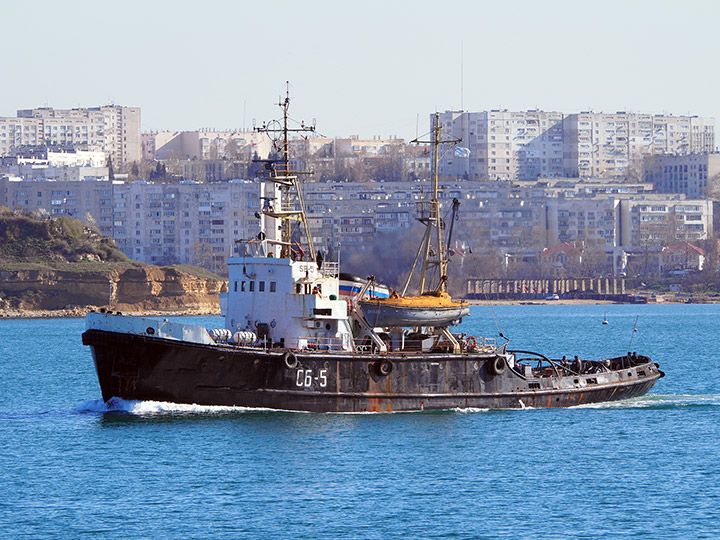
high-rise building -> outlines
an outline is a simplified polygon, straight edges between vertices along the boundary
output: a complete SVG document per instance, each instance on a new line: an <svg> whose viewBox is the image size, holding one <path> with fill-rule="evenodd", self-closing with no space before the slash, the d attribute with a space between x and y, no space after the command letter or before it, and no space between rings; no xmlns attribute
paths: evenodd
<svg viewBox="0 0 720 540"><path fill-rule="evenodd" d="M652 115L623 112L612 114L585 112L570 115L557 112L492 110L479 112L447 111L439 116L444 136L454 139L462 139L458 146L469 149L470 153L448 151L449 145L442 145L438 171L441 176L479 180L533 180L539 177L620 177L626 175L636 159L640 170L642 156L649 154L685 154L714 151L714 119L691 116Z"/></svg>
<svg viewBox="0 0 720 540"><path fill-rule="evenodd" d="M564 175L574 177L615 177L624 175L634 159L641 160L643 155L684 154L713 151L715 146L714 131L714 119L688 116L653 115L623 112L612 114L584 112L565 116L564 121L564 138L565 144Z"/></svg>
<svg viewBox="0 0 720 540"><path fill-rule="evenodd" d="M235 240L252 237L258 232L258 221L253 215L259 208L257 183L239 180L219 184L201 184L190 182L175 184L158 184L139 182L126 184L116 183L113 187L114 209L114 235L119 247L131 258L155 264L167 264L185 262L202 265L221 272L227 260L234 252Z"/></svg>
<svg viewBox="0 0 720 540"><path fill-rule="evenodd" d="M47 146L70 147L80 150L93 150L102 151L111 157L115 166L141 160L140 118L140 108L109 105L109 106L63 110L50 108L40 108L19 110L16 117L0 117L0 155L7 155L23 147L34 146Z"/></svg>
<svg viewBox="0 0 720 540"><path fill-rule="evenodd" d="M651 182L658 193L683 193L688 196L697 198L707 195L708 183L712 178L720 174L720 153L700 153L699 154L677 155L657 155L647 157L644 162L644 177L647 182Z"/></svg>
<svg viewBox="0 0 720 540"><path fill-rule="evenodd" d="M44 178L31 180L17 177L8 177L0 175L0 206L6 206L11 209L31 213L38 211L47 212L51 217L70 216L95 224L103 235L113 236L113 183L104 178L77 180L48 180Z"/></svg>
<svg viewBox="0 0 720 540"><path fill-rule="evenodd" d="M443 145L438 169L439 175L461 177L477 180L486 179L496 180L530 179L561 176L563 171L563 113L538 111L513 112L505 110L474 112L449 111L440 114L439 120L445 136L463 140L458 145L471 151L468 157L447 150L447 146Z"/></svg>
<svg viewBox="0 0 720 540"><path fill-rule="evenodd" d="M266 158L272 147L272 142L265 133L256 131L227 130L223 131L205 129L193 131L165 131L142 133L142 144L143 158L149 160L182 159L217 159L225 157L236 158L241 156L252 157L256 155L262 159Z"/></svg>

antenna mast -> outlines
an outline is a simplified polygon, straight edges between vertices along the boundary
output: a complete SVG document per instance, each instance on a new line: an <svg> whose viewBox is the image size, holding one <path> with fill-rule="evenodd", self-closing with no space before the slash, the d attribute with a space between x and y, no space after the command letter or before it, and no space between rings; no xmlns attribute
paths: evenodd
<svg viewBox="0 0 720 540"><path fill-rule="evenodd" d="M435 289L446 292L447 270L448 262L447 251L442 242L442 231L444 225L440 216L440 207L438 197L438 166L440 158L439 148L441 144L447 144L454 145L463 139L441 139L441 130L438 111L433 116L431 135L431 140L425 142L415 138L412 142L418 144L422 143L431 145L433 189L431 201L422 201L418 203L418 220L426 226L425 234L418 253L418 258L422 252L423 257L418 294L424 293L428 272L437 267L439 274L439 281ZM417 260L417 256L407 280L403 291L404 295L410 282Z"/></svg>
<svg viewBox="0 0 720 540"><path fill-rule="evenodd" d="M306 126L303 121L298 128L290 128L288 114L290 102L289 93L289 82L286 82L286 99L280 99L278 105L283 111L282 123L273 121L254 130L265 133L273 140L274 146L280 154L280 159L259 160L266 163L266 179L278 185L280 193L279 199L274 206L266 201L261 212L266 216L280 220L281 224L280 247L280 258L292 258L293 236L297 228L301 225L305 236L310 260L315 260L315 251L307 217L303 195L300 185L299 172L292 170L290 159L290 146L289 133L315 133L315 126Z"/></svg>

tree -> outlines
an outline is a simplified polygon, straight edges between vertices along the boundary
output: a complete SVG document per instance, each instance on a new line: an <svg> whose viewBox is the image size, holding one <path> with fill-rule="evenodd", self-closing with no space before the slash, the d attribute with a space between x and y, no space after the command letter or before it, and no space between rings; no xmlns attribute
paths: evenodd
<svg viewBox="0 0 720 540"><path fill-rule="evenodd" d="M213 254L210 244L200 242L196 242L192 244L193 264L207 269L212 271L214 266Z"/></svg>
<svg viewBox="0 0 720 540"><path fill-rule="evenodd" d="M106 165L108 169L108 176L110 180L114 180L114 170L113 166L112 157L108 154Z"/></svg>
<svg viewBox="0 0 720 540"><path fill-rule="evenodd" d="M342 245L341 252L342 270L365 277L369 274L377 275L378 281L400 290L406 279L421 240L423 231L421 227L414 227L410 229L401 229L396 231L377 233L372 237L364 239L362 244Z"/></svg>
<svg viewBox="0 0 720 540"><path fill-rule="evenodd" d="M650 155L636 155L629 157L627 169L626 168L623 180L626 183L640 183L645 181L646 173L657 166L655 157Z"/></svg>
<svg viewBox="0 0 720 540"><path fill-rule="evenodd" d="M208 157L213 160L218 159L219 153L218 145L217 140L213 140L213 141L210 146L209 155Z"/></svg>
<svg viewBox="0 0 720 540"><path fill-rule="evenodd" d="M466 255L464 265L466 276L484 278L493 278L497 279L502 278L504 273L503 268L503 253L498 249L490 249L490 250L479 252L473 252Z"/></svg>
<svg viewBox="0 0 720 540"><path fill-rule="evenodd" d="M167 173L166 166L162 163L159 160L156 164L155 169L150 171L149 180L157 180L166 179Z"/></svg>
<svg viewBox="0 0 720 540"><path fill-rule="evenodd" d="M716 201L720 201L720 172L708 179L707 185L705 189L705 193L708 198Z"/></svg>
<svg viewBox="0 0 720 540"><path fill-rule="evenodd" d="M224 148L223 154L223 158L229 160L233 161L242 159L242 152L241 148L236 139L230 139L226 144Z"/></svg>
<svg viewBox="0 0 720 540"><path fill-rule="evenodd" d="M374 180L397 181L401 179L402 170L401 163L401 158L399 145L394 144L388 147L385 147L385 151L380 155L373 158L367 158L371 165L372 176Z"/></svg>
<svg viewBox="0 0 720 540"><path fill-rule="evenodd" d="M262 175L263 169L263 164L259 162L259 155L255 152L254 152L251 160L248 166L248 177L253 178Z"/></svg>
<svg viewBox="0 0 720 540"><path fill-rule="evenodd" d="M611 273L612 267L608 265L608 255L606 251L606 243L604 239L600 238L584 240L582 252L582 260L579 265L578 272L576 277L601 277Z"/></svg>

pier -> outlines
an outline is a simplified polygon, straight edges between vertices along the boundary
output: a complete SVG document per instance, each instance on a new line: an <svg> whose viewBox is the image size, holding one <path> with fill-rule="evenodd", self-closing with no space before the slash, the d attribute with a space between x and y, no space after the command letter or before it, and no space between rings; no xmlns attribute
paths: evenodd
<svg viewBox="0 0 720 540"><path fill-rule="evenodd" d="M626 290L625 278L592 278L570 279L506 279L484 278L469 278L466 283L466 297L470 299L543 299L549 295L556 294L564 298L578 298L619 301L625 301L627 297Z"/></svg>

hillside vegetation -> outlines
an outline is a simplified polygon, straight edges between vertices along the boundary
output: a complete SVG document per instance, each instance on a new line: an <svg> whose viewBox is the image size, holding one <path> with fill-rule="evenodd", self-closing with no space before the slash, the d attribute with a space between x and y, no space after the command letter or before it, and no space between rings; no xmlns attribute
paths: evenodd
<svg viewBox="0 0 720 540"><path fill-rule="evenodd" d="M215 313L219 311L218 294L228 289L225 280L203 269L187 265L171 267L158 267L130 260L118 248L113 239L102 236L97 229L75 219L67 217L44 219L0 209L0 316L18 316L43 310L57 312L64 316L79 316L91 309L104 306L132 313Z"/></svg>
<svg viewBox="0 0 720 540"><path fill-rule="evenodd" d="M112 268L135 266L141 266L126 257L118 248L111 238L102 237L98 230L76 219L68 217L61 217L53 219L39 219L24 215L6 213L0 215L0 262L5 270L11 270L19 267L65 269L68 265L77 266L73 263L85 263L78 266L96 270L109 264Z"/></svg>

